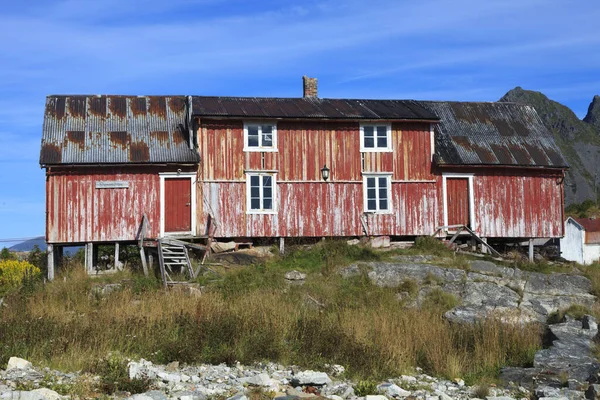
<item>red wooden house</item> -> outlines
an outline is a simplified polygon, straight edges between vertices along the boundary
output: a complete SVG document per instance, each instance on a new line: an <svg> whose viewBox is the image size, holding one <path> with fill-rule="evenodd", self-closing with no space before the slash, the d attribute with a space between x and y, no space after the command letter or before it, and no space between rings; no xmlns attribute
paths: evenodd
<svg viewBox="0 0 600 400"><path fill-rule="evenodd" d="M433 234L439 226L465 224L483 238L554 238L563 236L563 177L567 165L553 139L532 107L513 103L483 103L329 99L317 98L316 81L305 77L304 98L247 98L188 96L47 96L40 163L47 171L47 239L51 249L65 245L132 242L138 239L142 216L147 215L146 238L159 239L172 236L189 239L212 235L217 238L345 237L369 235L413 236Z"/></svg>

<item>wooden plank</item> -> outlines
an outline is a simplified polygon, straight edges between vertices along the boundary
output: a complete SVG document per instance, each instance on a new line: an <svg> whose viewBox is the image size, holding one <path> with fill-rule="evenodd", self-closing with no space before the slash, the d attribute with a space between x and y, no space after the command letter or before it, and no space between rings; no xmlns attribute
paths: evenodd
<svg viewBox="0 0 600 400"><path fill-rule="evenodd" d="M146 261L145 250L144 246L140 247L140 254L143 270L145 276L148 277L149 275L148 267Z"/></svg>
<svg viewBox="0 0 600 400"><path fill-rule="evenodd" d="M164 259L163 258L161 241L159 241L158 244L159 268L160 267L161 277L163 284L163 286L166 290L167 286L167 273L165 269Z"/></svg>
<svg viewBox="0 0 600 400"><path fill-rule="evenodd" d="M528 246L529 246L528 250L528 254L529 262L533 263L534 261L534 241L533 239L529 239L529 243Z"/></svg>
<svg viewBox="0 0 600 400"><path fill-rule="evenodd" d="M49 281L50 281L54 280L55 274L55 261L56 259L54 251L54 247L52 244L48 244L47 247L48 266L47 267L48 274L47 277Z"/></svg>

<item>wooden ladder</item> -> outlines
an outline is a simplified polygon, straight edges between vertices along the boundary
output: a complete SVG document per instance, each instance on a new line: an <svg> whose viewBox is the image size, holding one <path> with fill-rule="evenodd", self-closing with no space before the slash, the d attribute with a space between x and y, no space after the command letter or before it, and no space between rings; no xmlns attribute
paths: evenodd
<svg viewBox="0 0 600 400"><path fill-rule="evenodd" d="M159 239L157 245L158 249L159 263L162 281L165 288L170 284L175 284L171 276L176 273L187 276L189 280L193 279L197 276L193 269L185 242L171 239Z"/></svg>

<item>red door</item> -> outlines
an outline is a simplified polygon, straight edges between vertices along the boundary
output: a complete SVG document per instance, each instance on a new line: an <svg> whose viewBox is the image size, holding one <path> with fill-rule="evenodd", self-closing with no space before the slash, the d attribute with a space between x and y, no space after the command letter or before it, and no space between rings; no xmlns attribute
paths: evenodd
<svg viewBox="0 0 600 400"><path fill-rule="evenodd" d="M448 225L469 225L469 190L468 179L462 178L447 178L446 181Z"/></svg>
<svg viewBox="0 0 600 400"><path fill-rule="evenodd" d="M191 231L191 182L190 178L170 178L165 179L164 192L165 208L164 206L165 218L164 228L165 232L187 232Z"/></svg>

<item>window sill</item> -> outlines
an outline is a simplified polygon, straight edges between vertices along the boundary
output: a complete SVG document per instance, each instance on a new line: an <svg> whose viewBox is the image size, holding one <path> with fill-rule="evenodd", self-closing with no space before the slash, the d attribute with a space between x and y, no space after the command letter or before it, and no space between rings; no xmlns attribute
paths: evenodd
<svg viewBox="0 0 600 400"><path fill-rule="evenodd" d="M369 211L365 210L364 212L363 210L363 214L370 215L392 215L395 213L391 210L387 211Z"/></svg>
<svg viewBox="0 0 600 400"><path fill-rule="evenodd" d="M393 152L393 149L376 149L366 148L362 148L361 147L360 152L365 153L388 153Z"/></svg>
<svg viewBox="0 0 600 400"><path fill-rule="evenodd" d="M246 214L249 215L275 215L279 213L276 211L246 211Z"/></svg>
<svg viewBox="0 0 600 400"><path fill-rule="evenodd" d="M244 148L243 151L246 152L278 152L278 149L276 148Z"/></svg>

